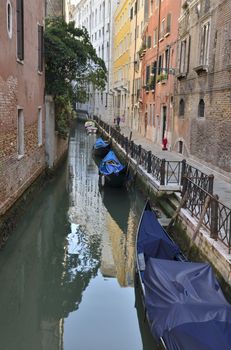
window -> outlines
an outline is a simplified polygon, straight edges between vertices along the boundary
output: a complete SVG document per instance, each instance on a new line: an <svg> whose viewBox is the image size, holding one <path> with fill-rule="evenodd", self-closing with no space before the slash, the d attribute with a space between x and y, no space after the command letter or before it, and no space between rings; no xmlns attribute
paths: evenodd
<svg viewBox="0 0 231 350"><path fill-rule="evenodd" d="M152 65L152 71L151 76L152 74L151 81L151 90L155 90L156 81L157 67L157 61L155 61Z"/></svg>
<svg viewBox="0 0 231 350"><path fill-rule="evenodd" d="M171 31L171 16L170 12L167 16L167 20L166 33L164 34L169 34Z"/></svg>
<svg viewBox="0 0 231 350"><path fill-rule="evenodd" d="M182 40L184 41L181 41L180 48L180 65L179 69L180 73L185 73L186 71L186 40Z"/></svg>
<svg viewBox="0 0 231 350"><path fill-rule="evenodd" d="M130 11L130 20L134 19L133 18L133 6Z"/></svg>
<svg viewBox="0 0 231 350"><path fill-rule="evenodd" d="M149 89L150 74L150 66L149 64L146 68L146 91L150 90Z"/></svg>
<svg viewBox="0 0 231 350"><path fill-rule="evenodd" d="M179 105L179 115L180 117L184 117L185 111L185 103L183 99L181 99Z"/></svg>
<svg viewBox="0 0 231 350"><path fill-rule="evenodd" d="M200 52L200 65L208 65L209 51L209 45L210 27L210 22L206 22L202 27L201 30L201 35Z"/></svg>
<svg viewBox="0 0 231 350"><path fill-rule="evenodd" d="M203 99L201 99L198 106L198 116L199 118L203 118L205 114L205 104Z"/></svg>
<svg viewBox="0 0 231 350"><path fill-rule="evenodd" d="M18 109L18 136L18 140L17 146L18 156L19 160L24 154L24 120L23 109Z"/></svg>
<svg viewBox="0 0 231 350"><path fill-rule="evenodd" d="M147 41L147 47L150 48L151 48L151 36L148 36Z"/></svg>
<svg viewBox="0 0 231 350"><path fill-rule="evenodd" d="M41 72L43 71L43 58L44 54L43 37L43 26L39 25L38 26L38 71Z"/></svg>
<svg viewBox="0 0 231 350"><path fill-rule="evenodd" d="M178 63L179 75L181 76L183 75L184 77L187 73L189 69L190 51L190 44L191 38L192 37L188 36L182 40L181 41L179 44L178 49Z"/></svg>
<svg viewBox="0 0 231 350"><path fill-rule="evenodd" d="M157 29L155 29L154 32L154 47L158 46L157 45Z"/></svg>
<svg viewBox="0 0 231 350"><path fill-rule="evenodd" d="M161 23L161 27L160 38L161 41L164 37L165 33L165 19L163 19Z"/></svg>
<svg viewBox="0 0 231 350"><path fill-rule="evenodd" d="M170 59L170 47L168 47L165 51L165 72L168 76L169 71Z"/></svg>
<svg viewBox="0 0 231 350"><path fill-rule="evenodd" d="M38 146L41 146L42 144L42 110L40 106L38 109Z"/></svg>
<svg viewBox="0 0 231 350"><path fill-rule="evenodd" d="M160 54L158 61L158 74L160 75L162 72L162 57Z"/></svg>
<svg viewBox="0 0 231 350"><path fill-rule="evenodd" d="M24 15L23 4L23 0L17 0L17 57L19 60L23 60L24 58Z"/></svg>
<svg viewBox="0 0 231 350"><path fill-rule="evenodd" d="M7 5L7 29L9 37L10 38L12 38L12 7L10 2L8 0Z"/></svg>

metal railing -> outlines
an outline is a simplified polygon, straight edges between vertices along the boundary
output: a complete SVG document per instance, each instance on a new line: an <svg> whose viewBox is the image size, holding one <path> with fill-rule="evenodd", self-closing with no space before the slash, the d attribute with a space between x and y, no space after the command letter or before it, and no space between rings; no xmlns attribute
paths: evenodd
<svg viewBox="0 0 231 350"><path fill-rule="evenodd" d="M165 186L172 185L178 185L183 197L187 190L187 198L185 206L192 216L199 220L202 214L206 198L210 196L209 204L203 219L203 226L209 230L211 238L221 241L228 248L229 254L231 251L231 209L220 202L218 196L213 194L214 176L205 174L203 172L187 163L186 160L178 161L167 161L156 156L150 151L143 149L141 145L136 144L120 133L120 131L104 122L97 117L95 119L99 126L103 128L125 151L130 157L134 160L161 185Z"/></svg>
<svg viewBox="0 0 231 350"><path fill-rule="evenodd" d="M199 220L202 214L203 209L205 205L206 198L209 197L209 204L206 210L205 214L203 218L203 226L208 229L210 233L210 237L216 240L220 240L228 249L229 254L231 250L231 209L229 208L219 201L219 197L207 191L202 187L201 187L191 179L185 176L184 182L182 196L184 195L185 191L187 191L187 199L185 204L185 208L190 212L191 216Z"/></svg>

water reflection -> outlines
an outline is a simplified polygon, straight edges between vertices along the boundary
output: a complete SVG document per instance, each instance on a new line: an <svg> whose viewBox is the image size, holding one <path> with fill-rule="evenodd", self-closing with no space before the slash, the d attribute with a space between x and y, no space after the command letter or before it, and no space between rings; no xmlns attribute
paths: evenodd
<svg viewBox="0 0 231 350"><path fill-rule="evenodd" d="M143 206L143 199L138 193L116 192L99 192L98 183L98 168L91 155L91 150L96 138L93 135L86 137L83 125L78 125L71 134L68 162L59 173L34 199L23 215L22 219L7 245L0 255L0 337L0 350L75 350L79 348L83 350L97 349L104 350L141 350L142 344L136 313L133 285L135 233L139 216ZM145 344L142 349L150 350Z"/></svg>

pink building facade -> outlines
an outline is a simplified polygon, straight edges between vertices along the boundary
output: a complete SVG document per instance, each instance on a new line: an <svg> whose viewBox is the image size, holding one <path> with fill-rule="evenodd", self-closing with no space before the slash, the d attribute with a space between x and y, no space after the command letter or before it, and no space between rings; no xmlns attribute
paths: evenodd
<svg viewBox="0 0 231 350"><path fill-rule="evenodd" d="M0 0L0 6L1 10L0 15L0 71L0 215L3 215L7 210L33 182L45 168L45 123L44 92L45 80L44 75L43 52L43 35L45 8L43 0L34 1L30 0L25 1L21 0Z"/></svg>

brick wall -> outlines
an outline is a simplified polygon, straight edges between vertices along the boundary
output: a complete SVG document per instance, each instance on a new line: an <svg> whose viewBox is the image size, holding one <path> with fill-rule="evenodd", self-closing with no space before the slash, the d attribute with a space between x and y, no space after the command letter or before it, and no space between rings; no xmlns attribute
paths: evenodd
<svg viewBox="0 0 231 350"><path fill-rule="evenodd" d="M17 60L17 31L16 8L16 0L12 0L12 35L10 36L7 31L7 20L6 11L1 11L0 16L1 48L0 53L0 215L4 214L41 173L45 167L45 121L44 98L44 74L38 71L38 23L43 26L44 14L44 8L42 0L36 2L29 0L24 6L24 57L23 61ZM23 108L24 124L24 154L20 158L18 155L18 108ZM38 146L38 108L41 108L42 114L42 144ZM6 9L6 1L0 0L0 7Z"/></svg>
<svg viewBox="0 0 231 350"><path fill-rule="evenodd" d="M209 7L207 2L202 0L199 12L195 10L199 2L195 2L194 7L189 9L190 16L185 15L180 24L180 39L184 39L186 32L191 36L191 44L189 64L189 68L186 77L176 81L176 93L174 107L174 148L177 149L179 140L184 141L184 153L210 164L213 168L218 168L222 171L227 172L231 172L231 159L230 155L231 151L231 111L230 107L231 103L231 88L230 84L231 78L231 2L228 0L212 0ZM200 72L196 72L195 69L199 64L201 32L201 27L206 20L210 20L209 57L207 71ZM201 98L205 103L205 114L204 118L198 118L198 105ZM179 118L179 104L181 97L185 102L185 114L184 118Z"/></svg>

